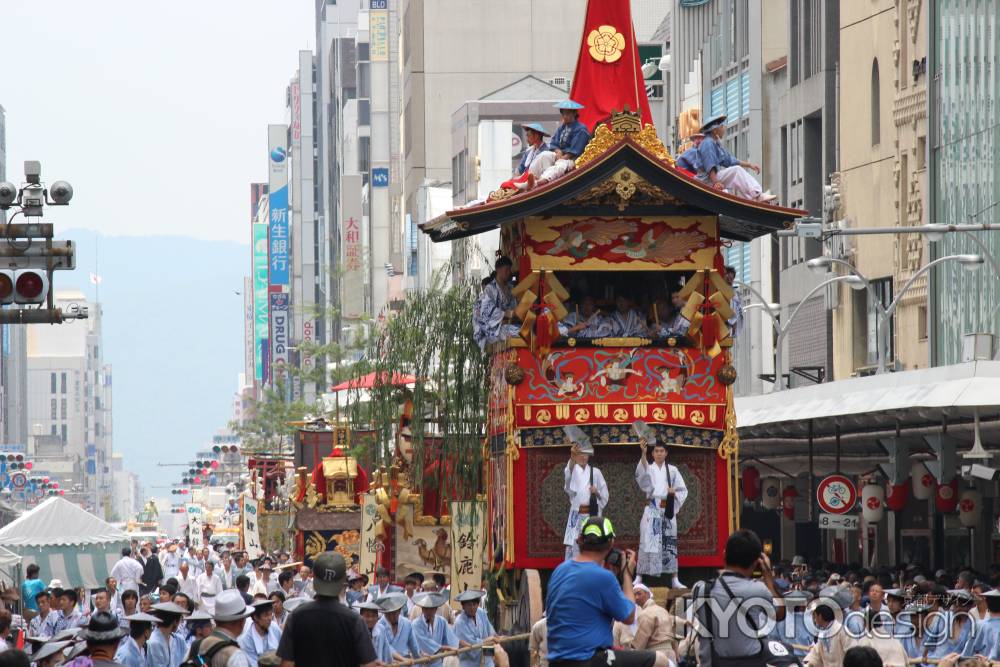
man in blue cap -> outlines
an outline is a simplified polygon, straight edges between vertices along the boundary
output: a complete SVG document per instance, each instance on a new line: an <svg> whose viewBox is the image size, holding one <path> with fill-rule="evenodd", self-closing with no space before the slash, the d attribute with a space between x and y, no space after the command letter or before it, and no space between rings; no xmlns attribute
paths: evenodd
<svg viewBox="0 0 1000 667"><path fill-rule="evenodd" d="M581 104L572 100L565 100L554 104L559 109L562 122L557 129L550 142L552 165L545 168L537 178L530 172L526 185L529 191L537 185L549 182L562 176L575 168L575 161L583 152L590 139L590 135L585 125L578 120L579 110L583 108ZM547 158L544 152L540 159Z"/></svg>
<svg viewBox="0 0 1000 667"><path fill-rule="evenodd" d="M551 136L540 123L527 123L522 126L525 133L525 138L528 145L522 154L521 160L516 171L516 176L520 176L526 173L537 162L537 158L544 153L549 151L549 147L544 140L545 137ZM542 174L539 170L536 176Z"/></svg>
<svg viewBox="0 0 1000 667"><path fill-rule="evenodd" d="M717 189L721 189L746 199L767 202L773 201L777 197L769 192L763 193L759 183L743 167L760 174L759 165L737 159L722 146L722 139L726 130L726 115L720 115L711 119L703 125L700 131L705 136L698 148L698 156L704 179Z"/></svg>

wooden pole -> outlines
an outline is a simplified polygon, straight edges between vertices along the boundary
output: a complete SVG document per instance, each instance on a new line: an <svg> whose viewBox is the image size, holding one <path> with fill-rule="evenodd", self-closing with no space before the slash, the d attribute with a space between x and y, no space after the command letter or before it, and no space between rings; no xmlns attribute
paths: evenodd
<svg viewBox="0 0 1000 667"><path fill-rule="evenodd" d="M480 650L485 646L492 646L498 644L524 640L530 638L530 632L516 635L500 637L488 644L479 644L452 650L444 651L437 653L432 656L428 656L417 659L391 663L384 667L408 667L414 665L421 665L436 662L446 657L455 656L476 650Z"/></svg>

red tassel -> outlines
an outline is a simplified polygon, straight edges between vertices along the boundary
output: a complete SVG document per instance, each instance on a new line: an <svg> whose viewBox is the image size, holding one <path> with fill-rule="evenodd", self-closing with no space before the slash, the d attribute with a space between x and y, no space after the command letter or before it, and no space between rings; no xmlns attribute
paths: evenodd
<svg viewBox="0 0 1000 667"><path fill-rule="evenodd" d="M551 349L553 342L559 337L558 328L556 319L552 312L546 308L537 318L535 324L535 334L532 341L533 348L536 356L542 357L547 356Z"/></svg>

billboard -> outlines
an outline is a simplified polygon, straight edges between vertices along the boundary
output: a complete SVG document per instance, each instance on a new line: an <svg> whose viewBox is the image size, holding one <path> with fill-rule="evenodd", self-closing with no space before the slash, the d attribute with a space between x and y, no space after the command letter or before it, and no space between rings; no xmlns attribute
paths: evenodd
<svg viewBox="0 0 1000 667"><path fill-rule="evenodd" d="M287 164L288 152L286 143L288 134L287 125L268 125L269 196L269 220L268 225L269 259L269 286L289 286L290 261L289 256L288 174Z"/></svg>
<svg viewBox="0 0 1000 667"><path fill-rule="evenodd" d="M266 346L269 328L268 295L268 223L254 223L253 228L253 298L254 320L254 377L258 383L263 382L265 378L265 368L263 350Z"/></svg>
<svg viewBox="0 0 1000 667"><path fill-rule="evenodd" d="M388 44L389 36L388 15L388 11L371 11L369 15L369 22L370 60L373 62L382 62L388 60Z"/></svg>
<svg viewBox="0 0 1000 667"><path fill-rule="evenodd" d="M244 366L245 382L250 383L255 376L255 322L253 280L252 276L245 276L243 288L244 304Z"/></svg>
<svg viewBox="0 0 1000 667"><path fill-rule="evenodd" d="M282 292L271 292L270 296L270 333L271 349L270 362L272 367L288 364L288 351L290 323L289 318L289 294Z"/></svg>

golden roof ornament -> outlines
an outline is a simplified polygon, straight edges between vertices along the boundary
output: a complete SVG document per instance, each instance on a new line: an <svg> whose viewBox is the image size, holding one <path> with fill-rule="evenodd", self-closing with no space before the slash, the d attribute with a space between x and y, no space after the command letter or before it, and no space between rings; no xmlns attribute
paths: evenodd
<svg viewBox="0 0 1000 667"><path fill-rule="evenodd" d="M632 111L627 105L621 112L612 112L610 128L607 123L599 124L581 156L577 158L575 165L579 168L598 158L626 137L661 161L673 166L675 161L656 133L655 127L651 124L642 125L640 113Z"/></svg>

